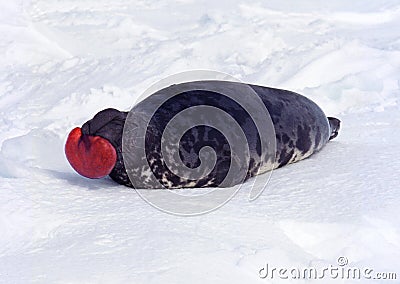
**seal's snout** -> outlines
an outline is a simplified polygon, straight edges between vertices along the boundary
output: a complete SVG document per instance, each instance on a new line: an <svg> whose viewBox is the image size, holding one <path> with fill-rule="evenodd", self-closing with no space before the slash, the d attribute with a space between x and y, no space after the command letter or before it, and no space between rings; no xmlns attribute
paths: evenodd
<svg viewBox="0 0 400 284"><path fill-rule="evenodd" d="M67 159L75 171L76 171L83 176L90 178L100 178L109 174L114 167L117 160L117 155L114 146L106 139L99 136L94 136L83 134L81 128L77 127L70 132L65 145L65 152Z"/></svg>

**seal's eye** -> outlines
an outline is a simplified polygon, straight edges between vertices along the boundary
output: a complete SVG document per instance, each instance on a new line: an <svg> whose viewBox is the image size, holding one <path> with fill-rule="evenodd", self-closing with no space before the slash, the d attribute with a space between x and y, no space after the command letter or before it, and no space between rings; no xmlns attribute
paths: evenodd
<svg viewBox="0 0 400 284"><path fill-rule="evenodd" d="M98 136L82 135L81 128L77 127L70 132L65 145L65 152L67 159L73 168L81 175L90 178L100 178L106 176L111 172L115 165L117 158L116 150L108 140Z"/></svg>

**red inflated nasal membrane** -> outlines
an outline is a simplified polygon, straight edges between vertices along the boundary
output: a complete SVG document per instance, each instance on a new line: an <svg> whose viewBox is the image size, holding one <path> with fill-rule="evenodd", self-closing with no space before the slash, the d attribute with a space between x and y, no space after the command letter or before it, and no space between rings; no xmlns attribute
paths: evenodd
<svg viewBox="0 0 400 284"><path fill-rule="evenodd" d="M70 132L65 145L65 153L68 160L72 167L81 175L90 178L100 178L109 174L114 167L117 160L117 156L116 151L112 144L108 140L98 136L82 135L81 128L77 127Z"/></svg>

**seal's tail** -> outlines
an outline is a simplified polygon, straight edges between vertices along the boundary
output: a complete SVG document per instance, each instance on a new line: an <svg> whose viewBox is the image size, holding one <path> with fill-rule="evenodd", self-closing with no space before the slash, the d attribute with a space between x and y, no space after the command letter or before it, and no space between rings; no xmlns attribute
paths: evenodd
<svg viewBox="0 0 400 284"><path fill-rule="evenodd" d="M331 133L329 139L330 140L335 139L333 138L337 137L339 129L340 129L340 125L341 121L339 119L332 117L328 117L328 119L330 127Z"/></svg>

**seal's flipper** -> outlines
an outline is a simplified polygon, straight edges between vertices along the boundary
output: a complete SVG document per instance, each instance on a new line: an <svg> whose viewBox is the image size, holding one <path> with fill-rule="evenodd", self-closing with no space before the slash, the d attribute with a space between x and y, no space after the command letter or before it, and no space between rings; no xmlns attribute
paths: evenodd
<svg viewBox="0 0 400 284"><path fill-rule="evenodd" d="M329 139L330 140L335 139L333 138L337 137L339 129L340 129L340 125L341 121L339 119L332 117L328 117L328 119L330 127L331 133Z"/></svg>

